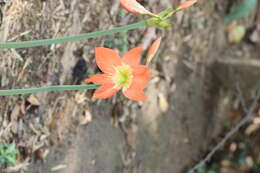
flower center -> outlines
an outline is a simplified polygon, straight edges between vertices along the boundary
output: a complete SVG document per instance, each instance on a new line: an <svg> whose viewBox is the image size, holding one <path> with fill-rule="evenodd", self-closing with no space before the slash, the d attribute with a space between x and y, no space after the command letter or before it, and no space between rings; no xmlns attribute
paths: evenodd
<svg viewBox="0 0 260 173"><path fill-rule="evenodd" d="M130 86L132 79L133 75L132 77L132 69L127 65L121 65L123 66L116 67L116 71L114 75L113 76L113 80L115 84L115 88L128 88Z"/></svg>

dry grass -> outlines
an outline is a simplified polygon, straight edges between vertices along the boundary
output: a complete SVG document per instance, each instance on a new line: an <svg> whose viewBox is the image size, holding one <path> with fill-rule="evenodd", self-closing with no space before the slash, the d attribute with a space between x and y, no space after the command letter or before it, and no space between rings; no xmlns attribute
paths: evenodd
<svg viewBox="0 0 260 173"><path fill-rule="evenodd" d="M40 159L44 159L48 153L48 146L59 143L63 139L64 135L77 127L85 114L85 110L88 106L87 102L77 103L75 96L81 92L73 92L71 93L43 93L32 95L20 96L2 97L0 103L0 143L8 143L15 142L19 150L19 157L16 166L5 171L25 169L33 158L34 154ZM14 0L13 3L6 4L3 11L4 15L3 22L0 29L0 41L22 41L36 39L40 39L78 34L84 32L103 29L108 27L111 23L109 15L105 10L102 14L99 9L104 9L105 3L98 1L85 1L73 0L47 1L25 0ZM92 57L94 45L101 41L97 39L78 43L62 44L36 48L0 50L0 89L37 87L65 83L73 83L72 75L72 71L77 61L82 58L87 59L88 63L94 64ZM89 22L98 15L107 23L101 24L97 22L92 22L90 26L85 24ZM73 53L79 49L84 49L84 55L75 56ZM82 93L85 98L82 100L89 100L88 95ZM84 8L95 9L91 11Z"/></svg>

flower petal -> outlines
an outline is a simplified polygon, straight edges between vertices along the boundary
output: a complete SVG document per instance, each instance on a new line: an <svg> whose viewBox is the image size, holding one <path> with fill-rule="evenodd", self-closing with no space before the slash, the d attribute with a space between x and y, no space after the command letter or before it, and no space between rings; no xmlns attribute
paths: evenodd
<svg viewBox="0 0 260 173"><path fill-rule="evenodd" d="M136 75L142 75L147 78L151 78L153 76L149 73L148 68L148 67L144 65L138 65L134 67L133 68L133 73L134 77Z"/></svg>
<svg viewBox="0 0 260 173"><path fill-rule="evenodd" d="M179 10L190 7L191 6L198 1L196 0L189 0L185 2L184 2L177 7L177 10Z"/></svg>
<svg viewBox="0 0 260 173"><path fill-rule="evenodd" d="M152 56L150 55L154 56L156 53L160 45L161 39L161 37L160 37L154 41L150 47L148 51L147 57L148 56Z"/></svg>
<svg viewBox="0 0 260 173"><path fill-rule="evenodd" d="M138 101L142 101L147 99L147 97L144 93L142 89L139 89L130 87L130 88L123 92L124 95L128 98L132 100Z"/></svg>
<svg viewBox="0 0 260 173"><path fill-rule="evenodd" d="M123 54L123 59L122 57L123 62L132 66L138 65L140 62L141 54L143 50L143 48L141 45L140 47L136 47L127 52L124 56Z"/></svg>
<svg viewBox="0 0 260 173"><path fill-rule="evenodd" d="M143 89L147 87L148 81L149 77L148 79L145 75L137 75L133 77L132 82L130 87L134 88L138 88Z"/></svg>
<svg viewBox="0 0 260 173"><path fill-rule="evenodd" d="M105 84L113 84L113 82L111 78L108 74L97 74L95 75L94 75L90 77L85 79L84 81L85 83L89 83L92 82L92 83L104 85Z"/></svg>
<svg viewBox="0 0 260 173"><path fill-rule="evenodd" d="M97 98L104 99L110 97L114 94L119 91L119 89L113 88L114 84L105 84L107 85L102 85L101 87L96 90L93 96L93 98Z"/></svg>
<svg viewBox="0 0 260 173"><path fill-rule="evenodd" d="M101 71L105 73L114 73L115 69L113 68L122 64L122 62L120 57L117 53L117 52L111 49L101 47L97 47L95 50L95 52L96 62Z"/></svg>
<svg viewBox="0 0 260 173"><path fill-rule="evenodd" d="M140 75L135 75L132 80L132 82L129 88L124 91L124 89L123 88L123 93L127 98L138 101L144 100L148 97L144 94L143 89L147 87L149 77L148 79L146 75L143 75L146 73L144 73Z"/></svg>
<svg viewBox="0 0 260 173"><path fill-rule="evenodd" d="M143 14L153 16L157 16L146 9L139 3L135 0L120 0L120 6L126 10L131 13L138 14Z"/></svg>
<svg viewBox="0 0 260 173"><path fill-rule="evenodd" d="M160 45L161 39L161 37L160 37L154 41L150 47L147 54L147 60L146 64L149 64L150 63L152 59L155 55Z"/></svg>

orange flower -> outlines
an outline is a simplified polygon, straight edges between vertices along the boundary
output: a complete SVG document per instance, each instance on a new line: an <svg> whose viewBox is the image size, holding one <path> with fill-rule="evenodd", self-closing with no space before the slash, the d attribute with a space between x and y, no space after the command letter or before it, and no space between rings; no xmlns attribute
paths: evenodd
<svg viewBox="0 0 260 173"><path fill-rule="evenodd" d="M147 87L148 80L151 76L148 70L147 66L139 64L141 56L141 53L143 49L142 47L137 47L132 49L128 52L121 58L117 53L117 52L111 49L100 47L95 48L95 53L96 61L97 65L104 74L98 74L94 75L89 78L85 79L86 83L92 82L96 84L101 84L100 88L95 91L93 98L99 98L104 99L110 97L121 89L122 89L124 95L128 98L137 101L141 101L146 99L148 97L144 94L143 89Z"/></svg>
<svg viewBox="0 0 260 173"><path fill-rule="evenodd" d="M138 14L149 15L154 17L157 16L146 9L139 3L135 0L120 0L120 4L122 8L123 8L129 12L131 13Z"/></svg>
<svg viewBox="0 0 260 173"><path fill-rule="evenodd" d="M196 0L189 0L179 5L176 10L179 10L190 7L191 6L198 1Z"/></svg>
<svg viewBox="0 0 260 173"><path fill-rule="evenodd" d="M161 39L161 37L157 38L159 39L156 39L150 47L147 54L147 60L146 65L148 65L151 61L155 55L160 45Z"/></svg>

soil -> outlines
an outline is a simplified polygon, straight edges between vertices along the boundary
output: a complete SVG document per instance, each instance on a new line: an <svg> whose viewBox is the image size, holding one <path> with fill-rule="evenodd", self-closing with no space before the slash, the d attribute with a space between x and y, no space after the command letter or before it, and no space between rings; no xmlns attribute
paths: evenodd
<svg viewBox="0 0 260 173"><path fill-rule="evenodd" d="M171 20L172 27L165 29L143 28L127 32L127 40L131 48L142 44L146 50L153 40L159 36L163 37L162 45L150 68L154 76L146 92L149 97L147 101L139 103L128 100L119 94L107 100L99 100L91 99L92 91L54 92L17 96L1 97L0 106L0 143L15 143L19 151L19 157L15 167L3 168L2 172L17 172L40 173L58 172L67 173L132 173L136 172L149 173L159 173L184 172L195 164L208 149L212 142L221 132L227 115L230 111L235 99L234 90L235 83L239 81L246 99L253 97L252 93L260 83L255 79L245 82L246 74L250 73L253 65L255 69L252 76L257 77L259 73L259 40L255 42L250 41L251 34L256 31L256 25L260 18L257 9L247 18L240 21L249 32L238 44L231 44L227 36L229 33L227 24L223 24L223 18L227 13L228 2L221 0L216 2L200 0L196 6L180 12ZM142 20L142 16L123 13L118 5L118 1L62 0L58 1L42 0L13 0L12 4L6 4L2 7L3 17L0 33L0 41L21 41L59 37L108 29L120 25L133 23ZM0 73L1 89L40 87L44 86L68 84L81 84L84 78L98 72L94 58L94 47L103 46L105 41L114 37L107 37L98 38L63 44L59 44L34 48L0 50ZM139 1L152 11L157 12L170 6L176 7L180 2L167 0ZM230 61L239 60L243 67L230 67ZM232 80L235 75L243 76L236 81ZM240 61L246 61L248 66L244 70L244 64Z"/></svg>

